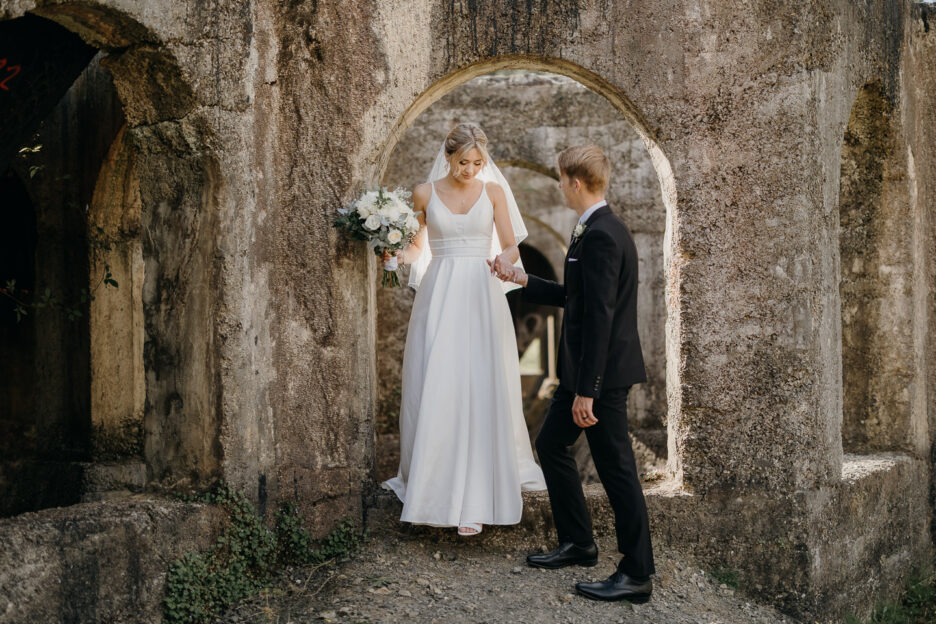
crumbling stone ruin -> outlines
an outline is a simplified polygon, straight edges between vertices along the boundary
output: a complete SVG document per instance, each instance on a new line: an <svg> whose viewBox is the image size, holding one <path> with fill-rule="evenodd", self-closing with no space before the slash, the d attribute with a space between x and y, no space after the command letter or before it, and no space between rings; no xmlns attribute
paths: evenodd
<svg viewBox="0 0 936 624"><path fill-rule="evenodd" d="M364 247L345 240L329 226L335 211L366 187L420 182L447 122L469 116L483 124L529 199L529 263L553 271L569 226L552 195L553 151L583 139L605 142L616 164L612 199L642 245L643 328L652 379L633 399L634 435L656 467L645 486L655 538L704 563L737 569L749 594L802 618L829 621L895 593L913 567L931 560L936 412L936 332L932 332L936 180L936 24L932 7L909 0L631 3L608 0L549 0L539 3L409 0L153 2L0 0L0 184L4 242L0 247L0 284L27 303L54 296L59 302L17 320L13 300L4 296L0 316L0 622L125 618L158 621L166 561L210 543L222 521L214 508L175 501L171 493L199 491L221 480L246 493L266 515L278 501L295 500L309 530L321 536L345 516L363 522L374 502L382 408L393 389L393 311L405 315L406 293L377 292L377 263ZM548 314L516 305L520 350L531 353L525 388L532 406L549 379Z"/></svg>

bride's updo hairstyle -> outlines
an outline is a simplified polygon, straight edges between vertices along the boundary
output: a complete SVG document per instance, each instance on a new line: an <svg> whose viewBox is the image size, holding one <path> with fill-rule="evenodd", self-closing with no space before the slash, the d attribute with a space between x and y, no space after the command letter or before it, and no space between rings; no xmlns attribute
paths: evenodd
<svg viewBox="0 0 936 624"><path fill-rule="evenodd" d="M486 164L490 158L487 149L488 140L486 135L479 125L471 122L460 123L451 130L447 136L444 143L445 154L449 161L450 167L454 168L456 163L462 156L473 148L477 148ZM457 175L458 171L451 172Z"/></svg>

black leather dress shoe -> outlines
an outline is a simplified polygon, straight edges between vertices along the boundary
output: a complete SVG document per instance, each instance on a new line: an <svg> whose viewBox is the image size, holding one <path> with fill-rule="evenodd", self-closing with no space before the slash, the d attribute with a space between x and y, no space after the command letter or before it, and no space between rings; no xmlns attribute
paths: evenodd
<svg viewBox="0 0 936 624"><path fill-rule="evenodd" d="M578 593L590 599L608 601L626 600L635 604L643 604L649 601L652 593L652 580L648 579L642 582L638 582L622 572L616 572L604 581L585 583L577 583L575 587Z"/></svg>
<svg viewBox="0 0 936 624"><path fill-rule="evenodd" d="M527 561L528 565L539 568L556 569L572 565L587 567L595 566L597 562L598 550L594 543L588 546L579 546L570 542L561 544L556 550L549 553L527 555Z"/></svg>

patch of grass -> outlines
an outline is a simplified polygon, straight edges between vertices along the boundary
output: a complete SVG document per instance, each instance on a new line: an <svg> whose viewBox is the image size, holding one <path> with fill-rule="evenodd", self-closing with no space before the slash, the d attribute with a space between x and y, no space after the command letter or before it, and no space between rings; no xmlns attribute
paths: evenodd
<svg viewBox="0 0 936 624"><path fill-rule="evenodd" d="M371 576L366 579L366 582L374 587L386 587L390 585L393 581L393 579L389 577L380 575L376 576Z"/></svg>
<svg viewBox="0 0 936 624"><path fill-rule="evenodd" d="M295 505L290 502L282 504L276 514L274 528L268 528L256 512L252 504L242 493L222 485L197 500L222 505L230 515L230 523L207 552L187 553L169 566L164 607L164 621L168 624L198 624L218 617L228 607L268 586L272 581L275 573L287 565L317 565L352 554L360 544L361 534L350 521L344 520L322 541L316 542L303 527Z"/></svg>
<svg viewBox="0 0 936 624"><path fill-rule="evenodd" d="M846 618L846 624L931 624L936 623L936 572L931 570L925 573L914 575L908 582L905 590L899 602L886 603L878 605L871 614L870 619L863 621L851 615Z"/></svg>
<svg viewBox="0 0 936 624"><path fill-rule="evenodd" d="M710 574L714 580L720 584L723 584L732 589L738 589L739 575L737 571L729 567L723 566L710 571Z"/></svg>

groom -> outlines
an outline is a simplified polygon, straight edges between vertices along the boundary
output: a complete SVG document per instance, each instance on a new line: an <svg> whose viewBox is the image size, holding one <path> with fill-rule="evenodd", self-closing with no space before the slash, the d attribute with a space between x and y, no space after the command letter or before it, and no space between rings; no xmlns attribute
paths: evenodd
<svg viewBox="0 0 936 624"><path fill-rule="evenodd" d="M596 600L627 600L638 604L650 600L654 567L646 507L627 430L626 402L630 386L646 380L636 321L638 262L635 243L622 221L612 212L604 198L610 175L610 162L597 145L570 147L559 154L560 187L568 206L580 216L565 260L564 285L527 274L518 268L494 260L490 265L499 278L524 286L524 298L529 302L565 307L559 351L559 385L554 394L536 443L548 490L560 547L549 553L528 555L529 566L554 569L571 565L596 566L598 553L577 467L570 448L584 429L595 465L614 512L618 549L623 556L615 572L605 581L576 584L577 592Z"/></svg>

